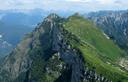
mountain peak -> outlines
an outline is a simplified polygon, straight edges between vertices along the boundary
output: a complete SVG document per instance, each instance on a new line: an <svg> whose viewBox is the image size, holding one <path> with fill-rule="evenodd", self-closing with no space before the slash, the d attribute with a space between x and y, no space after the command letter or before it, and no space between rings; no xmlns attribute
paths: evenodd
<svg viewBox="0 0 128 82"><path fill-rule="evenodd" d="M51 24L53 27L53 25L55 22L58 23L63 20L62 19L59 15L56 14L56 13L53 13L49 14L46 18L45 17L43 22L46 23L46 22Z"/></svg>
<svg viewBox="0 0 128 82"><path fill-rule="evenodd" d="M55 13L52 13L47 16L50 18L58 18L60 16Z"/></svg>
<svg viewBox="0 0 128 82"><path fill-rule="evenodd" d="M59 18L61 17L59 16L55 13L52 13L50 14L45 18L52 20Z"/></svg>

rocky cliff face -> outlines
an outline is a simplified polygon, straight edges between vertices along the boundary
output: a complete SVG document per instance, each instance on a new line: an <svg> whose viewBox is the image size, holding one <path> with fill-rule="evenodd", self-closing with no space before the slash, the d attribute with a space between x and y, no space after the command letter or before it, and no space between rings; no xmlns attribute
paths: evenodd
<svg viewBox="0 0 128 82"><path fill-rule="evenodd" d="M97 82L95 81L102 82L111 82L111 81L101 75L97 74L95 70L95 66L93 69L89 69L86 65L86 61L83 59L81 51L76 47L72 45L72 42L79 43L80 43L80 40L76 36L64 29L62 23L66 20L62 18L61 18L55 14L52 14L47 17L44 20L31 34L27 35L24 39L13 51L9 56L5 58L4 62L1 66L0 71L0 81L5 82L83 82L81 81L87 82L85 81L92 82Z"/></svg>
<svg viewBox="0 0 128 82"><path fill-rule="evenodd" d="M128 10L124 11L104 11L92 13L88 14L86 17L92 20L98 25L99 25L100 30L101 29L112 39L122 48L124 48L127 52L128 46Z"/></svg>

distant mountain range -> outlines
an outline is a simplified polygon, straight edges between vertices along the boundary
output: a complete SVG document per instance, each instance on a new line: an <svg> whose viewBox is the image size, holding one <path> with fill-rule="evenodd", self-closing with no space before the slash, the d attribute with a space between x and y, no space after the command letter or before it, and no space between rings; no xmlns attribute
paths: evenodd
<svg viewBox="0 0 128 82"><path fill-rule="evenodd" d="M94 12L90 13L84 17L88 17L86 18L90 19L96 23L103 32L107 34L110 38L114 40L115 42L116 43L122 48L126 51L128 52L128 10L123 10L125 11L106 11Z"/></svg>
<svg viewBox="0 0 128 82"><path fill-rule="evenodd" d="M2 56L2 58L8 54L10 53L13 48L12 44L11 44L4 40L2 39L4 38L0 37L0 59ZM0 36L2 36L1 34Z"/></svg>
<svg viewBox="0 0 128 82"><path fill-rule="evenodd" d="M0 43L0 45L4 44L2 43L6 41L7 43L11 45L11 47L7 45L3 45L7 47L4 47L0 46L0 55L1 55L5 54L3 55L10 53L8 52L17 45L24 36L26 34L32 31L38 23L42 20L43 20L44 15L45 17L45 13L43 14L44 13L40 10L34 10L24 13L26 12L22 12L16 11L7 10L5 11L0 11L0 33L2 36Z"/></svg>

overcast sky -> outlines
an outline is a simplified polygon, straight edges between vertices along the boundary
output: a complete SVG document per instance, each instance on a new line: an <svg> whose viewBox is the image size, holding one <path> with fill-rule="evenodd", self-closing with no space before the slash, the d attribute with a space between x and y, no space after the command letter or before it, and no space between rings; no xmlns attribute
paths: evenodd
<svg viewBox="0 0 128 82"><path fill-rule="evenodd" d="M40 8L47 11L53 10L56 11L66 11L81 12L87 12L91 11L104 10L123 10L128 9L128 0L0 0L0 10L16 9L31 9Z"/></svg>

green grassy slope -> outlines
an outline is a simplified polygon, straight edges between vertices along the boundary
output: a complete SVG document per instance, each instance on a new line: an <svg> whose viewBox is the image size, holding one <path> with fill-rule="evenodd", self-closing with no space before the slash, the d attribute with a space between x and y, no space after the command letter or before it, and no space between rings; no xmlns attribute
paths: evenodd
<svg viewBox="0 0 128 82"><path fill-rule="evenodd" d="M105 37L105 35L103 35L103 33L97 28L96 27L93 23L89 21L84 19L83 17L77 16L72 16L68 18L68 20L64 25L64 26L66 29L74 34L82 40L86 42L87 42L92 45L102 53L102 56L105 56L114 61L120 57L123 53L118 46L117 46L110 40Z"/></svg>
<svg viewBox="0 0 128 82"><path fill-rule="evenodd" d="M121 70L116 66L112 66L111 64L107 64L107 63L103 61L107 61L115 63L118 59L118 58L122 56L123 52L123 51L110 40L105 37L101 31L97 28L96 27L93 23L83 18L84 17L74 15L74 16L69 17L67 21L65 22L63 26L70 32L75 35L82 41L82 45L75 43L72 44L76 46L81 50L81 51L85 60L90 68L95 67L96 67L96 71L98 74L102 74L106 77L114 82L118 82L119 81L124 82L128 82L128 80L126 80L128 77L128 73L125 72Z"/></svg>
<svg viewBox="0 0 128 82"><path fill-rule="evenodd" d="M87 60L88 65L90 68L95 67L96 67L96 72L99 74L101 74L107 78L113 81L114 82L116 82L121 81L121 82L127 78L128 78L128 73L124 73L126 72L120 70L118 67L114 67L109 64L104 63L99 57L99 55L96 50L91 47L90 45L86 44L83 45L85 46L79 46L79 48L83 53L83 55L86 62ZM124 81L127 82L128 82L128 81Z"/></svg>

